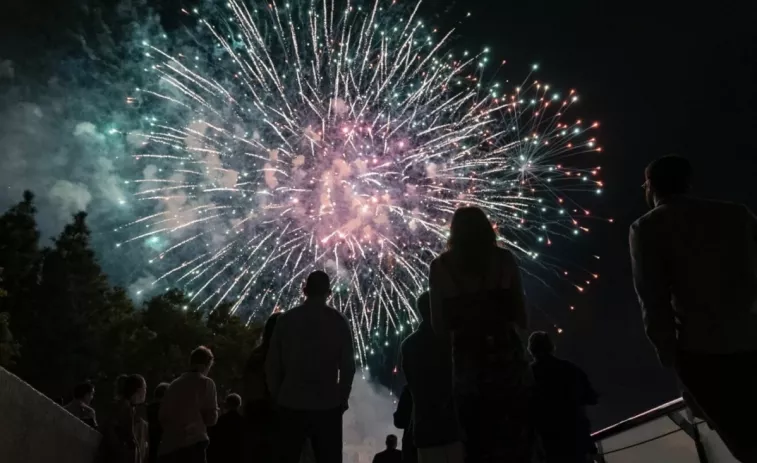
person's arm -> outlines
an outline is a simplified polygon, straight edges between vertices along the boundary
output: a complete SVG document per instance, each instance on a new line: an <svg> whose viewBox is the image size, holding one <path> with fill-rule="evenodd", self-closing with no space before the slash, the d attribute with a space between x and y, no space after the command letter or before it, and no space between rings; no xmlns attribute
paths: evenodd
<svg viewBox="0 0 757 463"><path fill-rule="evenodd" d="M584 371L577 366L575 366L578 376L580 392L580 398L581 405L588 405L592 406L597 405L598 401L599 395L595 390L590 382L588 377Z"/></svg>
<svg viewBox="0 0 757 463"><path fill-rule="evenodd" d="M92 408L88 408L87 411L87 416L85 422L87 424L91 427L96 430L98 429L98 425L96 417L96 413L94 409Z"/></svg>
<svg viewBox="0 0 757 463"><path fill-rule="evenodd" d="M514 312L514 320L518 327L527 332L529 326L527 313L525 303L524 290L519 266L512 252L505 250L505 266L511 270L507 274L511 275L510 288L513 299L512 300Z"/></svg>
<svg viewBox="0 0 757 463"><path fill-rule="evenodd" d="M751 234L753 240L757 243L757 218L751 210L751 209L744 205L746 212Z"/></svg>
<svg viewBox="0 0 757 463"><path fill-rule="evenodd" d="M341 353L339 365L339 383L344 410L348 409L348 402L356 369L355 365L353 341L349 325L346 318L342 317L341 330Z"/></svg>
<svg viewBox="0 0 757 463"><path fill-rule="evenodd" d="M216 424L218 420L218 406L216 388L215 384L212 379L208 379L206 389L206 393L201 405L201 413L205 426L212 426Z"/></svg>
<svg viewBox="0 0 757 463"><path fill-rule="evenodd" d="M435 333L439 336L445 338L449 336L447 322L444 316L443 305L444 294L442 289L443 285L443 276L444 268L439 260L435 259L430 266L429 275L430 297L431 319L431 323Z"/></svg>
<svg viewBox="0 0 757 463"><path fill-rule="evenodd" d="M652 236L646 236L637 222L631 226L629 239L634 286L640 303L647 336L655 347L661 363L667 367L674 366L676 350L676 322L671 300L671 295L669 285L665 275L665 266L661 251L655 247Z"/></svg>
<svg viewBox="0 0 757 463"><path fill-rule="evenodd" d="M283 380L284 372L281 354L282 356L280 344L281 344L282 318L280 317L274 330L271 339L268 351L265 360L265 377L269 392L275 403Z"/></svg>
<svg viewBox="0 0 757 463"><path fill-rule="evenodd" d="M412 412L412 397L408 386L406 385L403 389L395 412L393 416L394 426L399 429L406 429L410 423Z"/></svg>

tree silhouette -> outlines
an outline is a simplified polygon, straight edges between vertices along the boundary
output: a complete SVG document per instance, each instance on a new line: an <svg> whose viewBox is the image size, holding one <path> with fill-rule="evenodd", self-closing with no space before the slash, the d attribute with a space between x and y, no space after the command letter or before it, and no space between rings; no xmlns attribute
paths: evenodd
<svg viewBox="0 0 757 463"><path fill-rule="evenodd" d="M19 375L39 390L54 398L67 397L75 384L87 379L95 381L99 391L110 391L118 374L140 373L146 378L151 389L159 382L171 380L187 370L189 355L197 345L206 345L215 351L216 363L211 375L217 381L219 392L238 391L243 368L260 334L260 324L249 325L230 313L231 303L223 303L210 312L200 311L181 290L173 289L146 300L138 310L122 287L111 287L91 245L86 212L77 213L54 240L52 248L40 249L32 193L26 192L23 200L0 217L0 265L3 269L1 287L8 292L0 301L0 364L12 367ZM107 392L96 395L96 407L107 403L112 397Z"/></svg>

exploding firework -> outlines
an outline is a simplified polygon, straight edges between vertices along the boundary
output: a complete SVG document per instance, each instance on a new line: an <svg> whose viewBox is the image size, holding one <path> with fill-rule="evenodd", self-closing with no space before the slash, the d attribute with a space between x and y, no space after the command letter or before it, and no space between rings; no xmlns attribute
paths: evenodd
<svg viewBox="0 0 757 463"><path fill-rule="evenodd" d="M128 235L121 244L142 242L153 251L154 285L184 287L196 307L212 311L224 301L233 301L232 311L265 314L292 306L299 297L301 280L313 269L327 269L334 280L334 304L353 323L359 357L370 353L374 333L401 332L415 322L414 297L426 289L428 264L444 247L452 214L458 206L473 205L484 209L498 229L500 238L534 268L542 265L538 248L556 236L589 231L578 221L590 213L573 204L566 191L602 191L597 168L582 170L562 166L567 157L601 150L586 132L597 125L562 117L579 98L573 89L562 94L529 76L524 86L508 88L488 70L491 60L488 48L476 54L451 52L450 33L442 36L418 19L418 9L404 10L390 2L377 1L366 8L331 0L254 4L232 0L208 11L182 11L198 21L192 44L144 43L146 84L126 100L143 115L144 128L127 135L139 147L134 156L143 170L143 178L134 181L136 199L155 205L153 212L121 228Z"/></svg>

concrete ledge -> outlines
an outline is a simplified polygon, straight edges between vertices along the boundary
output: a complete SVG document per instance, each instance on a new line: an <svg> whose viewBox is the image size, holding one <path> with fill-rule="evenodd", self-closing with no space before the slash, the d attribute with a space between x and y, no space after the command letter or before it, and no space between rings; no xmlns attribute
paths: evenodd
<svg viewBox="0 0 757 463"><path fill-rule="evenodd" d="M19 378L0 367L0 450L1 460L5 463L91 463L95 461L101 438L100 434L85 424Z"/></svg>

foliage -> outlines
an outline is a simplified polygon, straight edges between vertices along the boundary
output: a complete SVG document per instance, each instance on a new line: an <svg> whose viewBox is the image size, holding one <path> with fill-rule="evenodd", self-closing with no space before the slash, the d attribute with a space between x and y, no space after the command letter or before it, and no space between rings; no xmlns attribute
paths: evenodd
<svg viewBox="0 0 757 463"><path fill-rule="evenodd" d="M19 355L19 344L14 339L10 329L10 314L6 312L0 312L0 366L5 367L10 367L14 365L16 357Z"/></svg>
<svg viewBox="0 0 757 463"><path fill-rule="evenodd" d="M27 192L22 201L0 217L0 266L3 270L1 287L8 293L0 301L0 364L8 366L36 388L54 398L67 398L74 384L89 379L98 385L97 405L109 401L118 374L140 373L146 378L150 389L162 381L170 381L187 369L190 352L199 345L206 345L214 351L216 362L210 376L217 381L219 393L237 390L245 363L260 334L260 325L249 325L230 313L231 304L225 302L209 314L198 310L180 290L172 290L147 300L137 308L124 289L111 286L90 246L90 233L84 212L76 214L49 248L40 249L32 194ZM12 336L9 325L11 315L14 321Z"/></svg>

